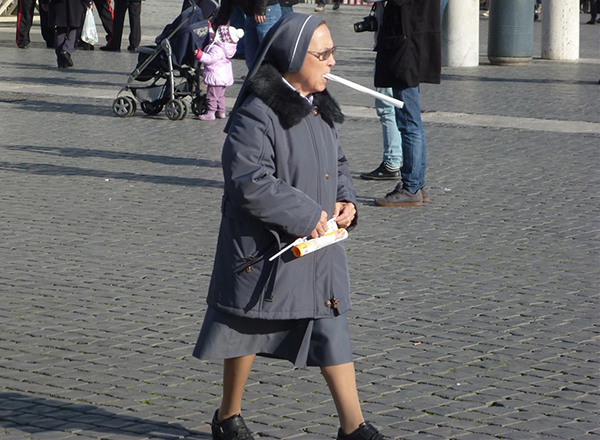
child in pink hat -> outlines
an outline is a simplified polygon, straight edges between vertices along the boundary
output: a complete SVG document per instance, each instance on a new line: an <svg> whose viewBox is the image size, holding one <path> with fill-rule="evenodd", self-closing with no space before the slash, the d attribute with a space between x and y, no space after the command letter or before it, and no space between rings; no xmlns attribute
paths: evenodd
<svg viewBox="0 0 600 440"><path fill-rule="evenodd" d="M244 33L243 29L238 29L226 25L218 26L216 33L210 28L211 41L204 51L197 49L195 52L195 58L204 64L204 72L203 76L204 82L207 86L207 112L199 117L200 120L212 120L226 118L225 105L225 88L233 84L233 75L231 63L229 59L233 57L236 51L237 42L243 37Z"/></svg>

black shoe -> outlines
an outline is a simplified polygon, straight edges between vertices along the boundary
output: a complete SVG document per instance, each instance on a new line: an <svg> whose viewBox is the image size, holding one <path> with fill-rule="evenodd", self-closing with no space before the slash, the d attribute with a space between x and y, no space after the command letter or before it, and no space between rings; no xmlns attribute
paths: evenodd
<svg viewBox="0 0 600 440"><path fill-rule="evenodd" d="M401 180L401 175L399 170L391 171L387 168L383 161L380 166L372 172L368 173L361 174L360 177L365 180Z"/></svg>
<svg viewBox="0 0 600 440"><path fill-rule="evenodd" d="M340 7L341 2L334 2L332 8L332 10L338 10Z"/></svg>
<svg viewBox="0 0 600 440"><path fill-rule="evenodd" d="M74 64L70 54L66 51L61 51L59 55L59 59L58 64L59 62L59 67L65 68L69 68L74 66ZM62 65L61 67L61 62L60 60L62 57Z"/></svg>
<svg viewBox="0 0 600 440"><path fill-rule="evenodd" d="M587 22L585 23L588 24L594 25L596 22L596 20L595 19L592 19Z"/></svg>
<svg viewBox="0 0 600 440"><path fill-rule="evenodd" d="M367 422L363 422L359 427L359 428L350 434L344 434L341 428L338 431L337 440L386 440L386 437L381 434L373 425Z"/></svg>
<svg viewBox="0 0 600 440"><path fill-rule="evenodd" d="M82 40L78 40L77 45L76 43L77 48L78 48L85 51L94 50L94 46Z"/></svg>
<svg viewBox="0 0 600 440"><path fill-rule="evenodd" d="M18 48L23 49L28 49L29 45L28 41L27 43L21 43L17 44Z"/></svg>
<svg viewBox="0 0 600 440"><path fill-rule="evenodd" d="M246 425L242 417L238 414L218 422L218 409L214 415L211 424L211 429L214 440L255 440L251 432Z"/></svg>
<svg viewBox="0 0 600 440"><path fill-rule="evenodd" d="M110 52L120 52L121 50L120 48L115 46L110 45L106 44L108 45L102 46L101 45L100 50Z"/></svg>
<svg viewBox="0 0 600 440"><path fill-rule="evenodd" d="M132 45L129 45L127 49L130 52L137 52L137 47Z"/></svg>

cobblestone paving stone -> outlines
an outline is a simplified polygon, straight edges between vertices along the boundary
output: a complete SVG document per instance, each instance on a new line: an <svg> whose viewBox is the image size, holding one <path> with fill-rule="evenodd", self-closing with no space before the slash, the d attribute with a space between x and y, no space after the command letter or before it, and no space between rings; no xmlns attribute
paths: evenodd
<svg viewBox="0 0 600 440"><path fill-rule="evenodd" d="M208 423L221 397L220 363L197 361L190 356L203 314L218 226L222 181L220 166L223 122L170 121L163 115L113 118L109 99L87 98L83 91L119 90L136 61L132 54L75 53L76 69L61 73L53 69L53 53L42 48L38 34L29 51L19 51L12 44L12 28L0 27L0 275L0 439L210 439ZM379 164L381 137L379 123L370 117L347 119L340 133L352 169L359 198L360 225L347 242L354 306L350 316L359 389L365 415L393 439L599 439L599 233L600 134L563 133L430 122L426 126L432 202L415 209L376 209L372 200L393 188L391 183L361 181L357 176ZM581 27L582 63L534 61L527 67L497 68L485 63L474 69L444 69L442 86L423 86L423 110L598 123L598 26ZM284 361L257 359L245 393L244 416L262 439L333 439L338 425L334 406L318 370L296 370ZM369 49L370 36L353 34L348 25L366 14L369 9L344 7L324 14L340 47L336 73L370 86L373 56ZM178 2L171 0L145 3L145 42L177 12ZM331 86L343 106L372 106L362 96ZM48 94L16 92L8 86L46 83ZM487 20L482 20L481 51L484 55ZM56 91L65 84L74 91L70 97ZM237 78L244 73L243 63L234 62ZM535 46L539 48L540 27L537 23Z"/></svg>

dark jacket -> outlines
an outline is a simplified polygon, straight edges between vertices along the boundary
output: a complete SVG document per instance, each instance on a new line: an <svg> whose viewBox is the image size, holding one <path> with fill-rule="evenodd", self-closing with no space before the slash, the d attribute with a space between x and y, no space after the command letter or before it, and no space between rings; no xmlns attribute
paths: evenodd
<svg viewBox="0 0 600 440"><path fill-rule="evenodd" d="M396 87L400 88L415 87L422 83L440 83L441 67L440 0L389 0L386 4L375 50L377 50L375 78L375 87Z"/></svg>
<svg viewBox="0 0 600 440"><path fill-rule="evenodd" d="M93 0L42 0L42 4L49 4L49 21L51 26L74 28L81 28L83 25L86 10L93 2Z"/></svg>
<svg viewBox="0 0 600 440"><path fill-rule="evenodd" d="M345 312L350 308L350 293L347 263L343 241L300 258L294 258L290 250L270 263L267 259L297 238L309 235L319 221L321 210L325 210L331 218L336 201L357 202L346 159L339 145L338 133L334 123L344 121L339 107L326 91L314 95L314 107L284 83L279 72L271 65L264 65L251 80L251 93L234 115L223 149L222 157L225 185L222 207L222 217L213 272L207 301L209 305L223 312L244 317L271 319L322 318Z"/></svg>

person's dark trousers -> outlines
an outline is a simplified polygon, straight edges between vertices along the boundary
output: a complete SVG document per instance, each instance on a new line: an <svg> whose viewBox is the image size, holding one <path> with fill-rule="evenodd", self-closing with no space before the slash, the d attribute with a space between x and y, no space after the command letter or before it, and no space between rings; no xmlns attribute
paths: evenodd
<svg viewBox="0 0 600 440"><path fill-rule="evenodd" d="M106 40L109 44L112 40L113 26L113 10L110 4L110 0L94 0L94 3L99 15L104 29L106 33Z"/></svg>
<svg viewBox="0 0 600 440"><path fill-rule="evenodd" d="M30 30L32 26L36 0L19 0L18 5L16 33L16 44L20 47L28 46L30 42ZM52 46L54 43L54 34L53 29L49 26L48 13L41 8L39 8L40 18L40 23L42 36L48 46Z"/></svg>
<svg viewBox="0 0 600 440"><path fill-rule="evenodd" d="M56 27L55 44L55 53L59 56L62 51L66 51L70 54L74 53L76 49L77 35L78 28Z"/></svg>
<svg viewBox="0 0 600 440"><path fill-rule="evenodd" d="M129 16L130 31L129 40L130 46L137 48L141 41L141 1L116 0L115 4L113 26L113 38L111 44L109 45L120 49L121 44L126 11Z"/></svg>
<svg viewBox="0 0 600 440"><path fill-rule="evenodd" d="M590 10L591 18L589 22L589 23L593 23L596 21L598 13L599 5L599 1L597 0L593 0L591 1Z"/></svg>

